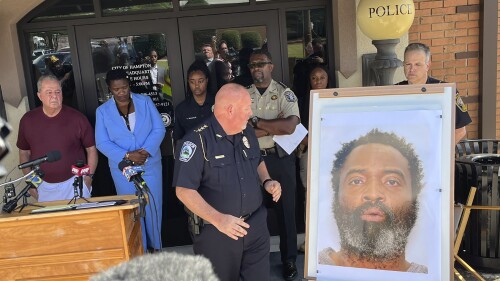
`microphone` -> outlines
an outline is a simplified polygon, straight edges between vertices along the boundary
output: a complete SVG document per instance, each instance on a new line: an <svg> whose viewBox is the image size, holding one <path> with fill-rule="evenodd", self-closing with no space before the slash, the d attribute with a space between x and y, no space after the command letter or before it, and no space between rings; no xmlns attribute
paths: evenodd
<svg viewBox="0 0 500 281"><path fill-rule="evenodd" d="M17 206L17 203L21 197L25 195L28 190L33 187L37 188L43 181L40 176L39 176L35 173L32 174L26 178L25 183L26 181L27 185L15 198L8 202L2 207L2 211L7 213L11 213Z"/></svg>
<svg viewBox="0 0 500 281"><path fill-rule="evenodd" d="M35 173L33 173L33 174L27 177L25 181L27 183L32 185L33 187L38 188L39 185L44 182L43 181L42 178Z"/></svg>
<svg viewBox="0 0 500 281"><path fill-rule="evenodd" d="M78 160L76 165L72 165L72 169L71 170L72 174L76 175L77 176L82 176L89 175L90 173L90 166L86 165L83 164L83 160L82 162L78 162L81 160Z"/></svg>
<svg viewBox="0 0 500 281"><path fill-rule="evenodd" d="M52 151L45 154L47 155L24 163L19 165L18 168L21 169L22 169L38 165L44 162L53 162L57 161L61 159L61 153L58 151Z"/></svg>
<svg viewBox="0 0 500 281"><path fill-rule="evenodd" d="M146 183L144 179L142 177L142 173L143 175L145 171L142 166L136 166L132 165L131 161L127 160L124 160L119 163L118 167L122 172L122 173L127 179L128 182L133 181L135 185L141 189L141 190L144 189L147 193L150 192L149 188Z"/></svg>
<svg viewBox="0 0 500 281"><path fill-rule="evenodd" d="M181 254L173 252L163 252L150 255L145 255L137 257L131 260L110 268L91 277L90 281L105 281L128 280L165 280L165 276L169 276L169 280L186 281L198 280L211 281L219 280L209 259L200 255L195 255Z"/></svg>
<svg viewBox="0 0 500 281"><path fill-rule="evenodd" d="M77 161L76 165L72 165L72 174L76 175L78 178L78 183L80 194L80 198L83 198L83 176L90 174L90 166L86 165L85 165L83 160L77 160Z"/></svg>

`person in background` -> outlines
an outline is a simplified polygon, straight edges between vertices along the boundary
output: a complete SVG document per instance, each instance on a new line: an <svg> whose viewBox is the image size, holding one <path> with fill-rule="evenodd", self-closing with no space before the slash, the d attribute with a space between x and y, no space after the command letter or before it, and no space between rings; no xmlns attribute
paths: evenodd
<svg viewBox="0 0 500 281"><path fill-rule="evenodd" d="M163 87L166 83L165 78L168 74L165 68L157 64L158 60L158 53L155 49L151 50L149 55L151 64L151 73L150 73L153 86L153 90L161 92Z"/></svg>
<svg viewBox="0 0 500 281"><path fill-rule="evenodd" d="M324 58L324 54L322 42L319 38L315 38L311 42L307 44L305 49L307 56L303 59L297 60L293 70L293 90L296 94L299 100L299 107L302 101L308 97L308 95L304 96L306 93L307 79L303 79L307 76L311 66L313 65L325 63Z"/></svg>
<svg viewBox="0 0 500 281"><path fill-rule="evenodd" d="M245 87L249 86L253 84L253 80L252 76L248 67L250 56L252 54L253 50L252 48L244 47L239 51L238 56L238 70L235 77L232 81L233 82L241 85Z"/></svg>
<svg viewBox="0 0 500 281"><path fill-rule="evenodd" d="M216 87L217 91L224 85L232 81L233 77L230 63L226 61L222 61L216 60L218 61L213 62L214 66Z"/></svg>
<svg viewBox="0 0 500 281"><path fill-rule="evenodd" d="M130 92L130 82L125 71L121 69L108 71L106 78L106 82L113 97L105 103L98 107L96 111L96 146L108 159L111 174L118 194L135 194L136 189L133 183L129 182L118 167L121 160L128 160L133 165L144 166L145 172L142 176L150 190L148 207L146 207L146 214L141 223L143 234L144 249L161 250L162 194L162 170L160 146L165 134L165 129L160 114L149 97Z"/></svg>
<svg viewBox="0 0 500 281"><path fill-rule="evenodd" d="M427 45L420 43L411 43L406 48L404 54L404 73L407 80L397 83L396 85L430 84L446 83L446 82L436 79L428 75L431 64L430 60L431 56L430 50ZM456 144L463 138L466 136L466 128L465 126L472 122L472 121L467 111L467 107L462 100L457 89L455 97L456 108L455 113L455 134L454 139Z"/></svg>
<svg viewBox="0 0 500 281"><path fill-rule="evenodd" d="M253 117L249 119L249 123L254 127L259 143L261 153L272 178L280 182L283 187L282 199L272 207L276 210L279 228L281 260L283 264L283 277L287 280L294 280L298 274L296 265L297 251L297 235L295 217L296 171L296 155L289 155L273 141L273 135L288 135L293 133L300 120L297 98L294 93L286 86L273 80L272 75L273 65L270 53L262 48L252 52L248 66L252 75L254 83L247 88L252 100L252 107Z"/></svg>
<svg viewBox="0 0 500 281"><path fill-rule="evenodd" d="M217 48L217 59L225 61L229 60L228 59L228 55L229 51L227 43L225 40L222 40L218 43Z"/></svg>
<svg viewBox="0 0 500 281"><path fill-rule="evenodd" d="M265 163L260 155L259 146L254 130L250 127L247 120L252 114L250 96L242 86L230 83L221 88L216 97L213 115L194 129L187 133L177 147L173 184L176 188L177 196L191 212L200 217L203 222L198 233L194 233L193 248L195 254L205 256L212 262L215 272L221 281L252 280L264 281L269 280L270 268L269 252L270 240L267 224L267 212L263 204L263 190L271 195L273 201L277 202L281 195L281 185L270 178Z"/></svg>
<svg viewBox="0 0 500 281"><path fill-rule="evenodd" d="M64 65L60 59L56 55L52 55L45 58L45 63L47 67L47 74L51 74L57 77L60 82L63 96L63 104L76 108L76 103L77 103L75 95L75 87L74 74L71 65Z"/></svg>
<svg viewBox="0 0 500 281"><path fill-rule="evenodd" d="M203 52L205 62L208 67L214 60L214 52L212 46L212 45L207 43L202 46L202 54Z"/></svg>
<svg viewBox="0 0 500 281"><path fill-rule="evenodd" d="M45 156L50 151L60 151L61 159L51 163L46 162L41 164L40 167L44 174L43 181L36 189L29 189L30 194L40 202L75 198L75 194L73 185L75 177L71 171L72 165L76 164L77 160L85 160L90 168L90 174L84 177L83 197L90 197L93 175L98 163L98 156L95 144L94 131L86 117L81 113L70 107L63 105L63 96L60 81L55 75L44 75L39 78L37 85L38 89L37 94L43 105L26 113L20 120L17 144L19 151L19 159L22 163ZM26 168L22 170L25 175L30 172L31 168Z"/></svg>
<svg viewBox="0 0 500 281"><path fill-rule="evenodd" d="M209 80L210 74L208 68L203 61L197 60L190 65L187 72L188 81L187 84L187 98L177 106L175 110L175 120L173 134L174 141L181 139L186 133L212 114L212 109L214 102L214 96L208 93L209 85L211 83Z"/></svg>
<svg viewBox="0 0 500 281"><path fill-rule="evenodd" d="M299 102L299 107L301 119L301 122L307 130L309 127L309 115L310 91L312 90L325 89L331 87L328 72L328 70L324 64L318 64L310 66L306 88L306 92L301 96L304 98L303 103ZM308 136L306 135L297 149L297 156L299 159L299 174L302 185L304 187L305 197L306 200L307 188L307 174L308 148ZM305 243L302 243L299 248L300 252L305 252ZM305 207L305 200L304 203L304 211Z"/></svg>

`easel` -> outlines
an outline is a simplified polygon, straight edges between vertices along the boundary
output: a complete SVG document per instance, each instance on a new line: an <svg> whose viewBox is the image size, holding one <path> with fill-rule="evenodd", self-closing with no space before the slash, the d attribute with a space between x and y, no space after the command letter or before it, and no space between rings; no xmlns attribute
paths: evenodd
<svg viewBox="0 0 500 281"><path fill-rule="evenodd" d="M478 280L482 281L486 281L481 275L461 258L458 255L459 250L464 234L470 215L472 209L481 210L500 210L500 206L474 206L472 205L477 189L476 187L471 187L467 200L465 205L462 205L463 210L460 218L458 227L456 232L456 236L454 244L454 252L453 252L455 260L458 262ZM458 280L464 281L466 280L454 267L454 273Z"/></svg>

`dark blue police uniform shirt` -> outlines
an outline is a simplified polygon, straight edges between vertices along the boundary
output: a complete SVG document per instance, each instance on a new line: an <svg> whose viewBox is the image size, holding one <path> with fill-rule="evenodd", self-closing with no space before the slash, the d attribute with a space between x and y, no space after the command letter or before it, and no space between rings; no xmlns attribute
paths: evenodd
<svg viewBox="0 0 500 281"><path fill-rule="evenodd" d="M472 121L467 111L467 107L466 106L463 102L459 94L458 90L457 89L455 98L456 106L456 122L455 127L456 129L461 128L467 125L472 122ZM433 84L446 83L446 82L439 80L429 76L427 79L426 84ZM395 84L398 85L408 85L408 81L406 80Z"/></svg>
<svg viewBox="0 0 500 281"><path fill-rule="evenodd" d="M207 94L205 101L203 105L199 105L192 97L187 98L176 107L175 112L175 120L173 134L173 139L176 140L181 139L184 135L188 131L195 128L199 124L209 117L212 113L212 108L214 104L214 97Z"/></svg>
<svg viewBox="0 0 500 281"><path fill-rule="evenodd" d="M254 129L247 125L246 129L242 132L232 136L226 134L216 118L212 116L192 131L188 132L185 137L177 143L173 182L173 186L177 186L197 190L205 201L220 212L238 217L246 215L257 210L262 205L262 193L257 168L262 160L258 142Z"/></svg>

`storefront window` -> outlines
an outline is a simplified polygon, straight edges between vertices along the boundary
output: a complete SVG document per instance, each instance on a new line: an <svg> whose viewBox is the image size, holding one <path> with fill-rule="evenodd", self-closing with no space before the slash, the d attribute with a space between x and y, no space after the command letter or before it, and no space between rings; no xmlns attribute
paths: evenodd
<svg viewBox="0 0 500 281"><path fill-rule="evenodd" d="M61 0L51 5L45 9L34 18L30 21L33 22L45 21L54 20L60 20L76 18L87 17L94 17L95 15L94 9L93 0Z"/></svg>
<svg viewBox="0 0 500 281"><path fill-rule="evenodd" d="M179 2L182 9L197 8L205 6L209 6L224 5L234 4L249 3L249 0L195 0L181 1L183 0L179 1Z"/></svg>
<svg viewBox="0 0 500 281"><path fill-rule="evenodd" d="M172 1L166 0L150 0L146 1L142 0L130 0L126 1L120 0L101 0L102 11L103 15L112 15L134 13L142 12L159 11L164 11L172 9Z"/></svg>

